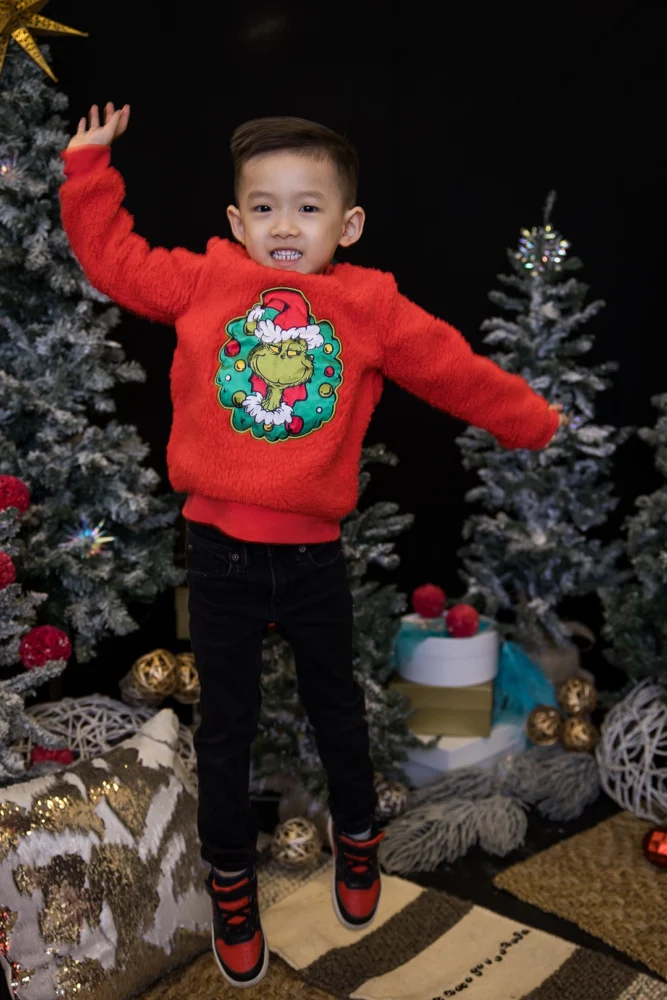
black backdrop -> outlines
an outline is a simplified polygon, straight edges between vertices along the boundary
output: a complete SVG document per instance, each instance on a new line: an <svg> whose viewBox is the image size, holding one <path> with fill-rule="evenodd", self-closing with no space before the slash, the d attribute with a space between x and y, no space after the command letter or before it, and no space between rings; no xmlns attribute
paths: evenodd
<svg viewBox="0 0 667 1000"><path fill-rule="evenodd" d="M658 170L661 17L658 4L598 3L547 8L519 4L512 24L473 5L467 14L427 13L427 4L298 5L290 2L219 4L207 9L141 3L83 4L78 0L52 0L45 14L89 33L89 39L59 39L49 43L59 87L69 96L71 128L92 103L132 104L129 132L114 146L113 161L124 175L137 228L151 243L202 250L210 234L228 235L225 208L232 194L228 142L232 128L248 118L270 114L293 114L321 121L350 135L359 148L362 166L360 200L369 214L365 237L345 258L394 272L404 293L462 330L476 349L484 351L479 323L495 310L486 298L521 227L539 223L545 195L553 187L558 194L554 221L586 264L581 276L608 306L590 325L597 338L591 361L614 359L621 365L614 388L599 398L599 421L620 424L653 423L650 395L666 389L658 292L663 256L662 209ZM402 562L396 578L406 592L426 580L440 583L455 597L461 592L456 555L465 508L462 496L474 480L462 470L455 437L463 426L388 383L368 434L368 442L382 441L400 457L399 468L376 472L368 499L391 498L416 515L415 527L397 543ZM162 474L170 419L168 376L175 337L170 329L126 315L115 334L148 372L148 383L119 393L119 411L153 447L152 463ZM97 675L97 688L110 687L134 655L171 641L170 600L166 595L152 612L141 612L142 633L103 648L101 662L114 667ZM645 445L629 445L617 456L616 477L621 503L606 532L613 535L637 492L654 488L658 480ZM73 670L66 693L90 690L89 667ZM596 622L594 607L574 610Z"/></svg>

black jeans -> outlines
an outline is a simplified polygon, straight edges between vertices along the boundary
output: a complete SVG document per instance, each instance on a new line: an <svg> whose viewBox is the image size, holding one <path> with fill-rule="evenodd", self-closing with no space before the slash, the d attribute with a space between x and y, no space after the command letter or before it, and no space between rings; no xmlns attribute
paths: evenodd
<svg viewBox="0 0 667 1000"><path fill-rule="evenodd" d="M272 622L293 648L299 695L314 729L318 751L328 779L330 812L338 828L352 834L370 827L376 804L363 690L352 674L352 600L340 541L311 545L269 545L243 542L225 535L212 526L188 522L186 552L191 641L201 684L201 720L194 737L199 784L198 826L202 858L219 869L236 870L256 861L257 820L249 802L250 749L257 732L261 698L260 684L263 639L268 622Z"/></svg>

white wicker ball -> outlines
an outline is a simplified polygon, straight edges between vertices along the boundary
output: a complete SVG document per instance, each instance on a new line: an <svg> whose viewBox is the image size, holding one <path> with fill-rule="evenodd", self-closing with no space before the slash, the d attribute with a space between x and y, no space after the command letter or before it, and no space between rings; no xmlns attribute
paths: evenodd
<svg viewBox="0 0 667 1000"><path fill-rule="evenodd" d="M625 698L610 710L601 726L601 739L596 751L601 784L606 793L620 805L640 818L657 823L664 822L667 810L667 705L662 699L665 691L650 678L635 686Z"/></svg>

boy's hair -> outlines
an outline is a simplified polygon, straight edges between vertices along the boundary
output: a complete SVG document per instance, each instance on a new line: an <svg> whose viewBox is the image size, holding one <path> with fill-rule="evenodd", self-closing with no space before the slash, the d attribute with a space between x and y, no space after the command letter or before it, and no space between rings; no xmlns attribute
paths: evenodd
<svg viewBox="0 0 667 1000"><path fill-rule="evenodd" d="M357 151L347 139L325 126L301 118L280 116L255 119L242 124L233 133L230 145L235 173L234 184L235 196L238 202L239 183L242 169L246 162L256 155L285 150L321 158L329 158L337 170L346 207L352 207L356 202L359 165Z"/></svg>

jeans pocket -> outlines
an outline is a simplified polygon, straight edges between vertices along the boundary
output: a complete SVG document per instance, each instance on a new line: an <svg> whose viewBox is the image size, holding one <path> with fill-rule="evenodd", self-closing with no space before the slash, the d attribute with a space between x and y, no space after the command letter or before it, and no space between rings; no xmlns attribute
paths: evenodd
<svg viewBox="0 0 667 1000"><path fill-rule="evenodd" d="M223 535L211 526L195 524L194 528L188 524L186 546L186 573L188 577L211 578L225 578L242 570L247 563L245 544Z"/></svg>
<svg viewBox="0 0 667 1000"><path fill-rule="evenodd" d="M334 564L337 560L342 559L343 555L342 545L339 539L335 541L316 544L306 546L306 554L312 564L321 569L325 568Z"/></svg>

